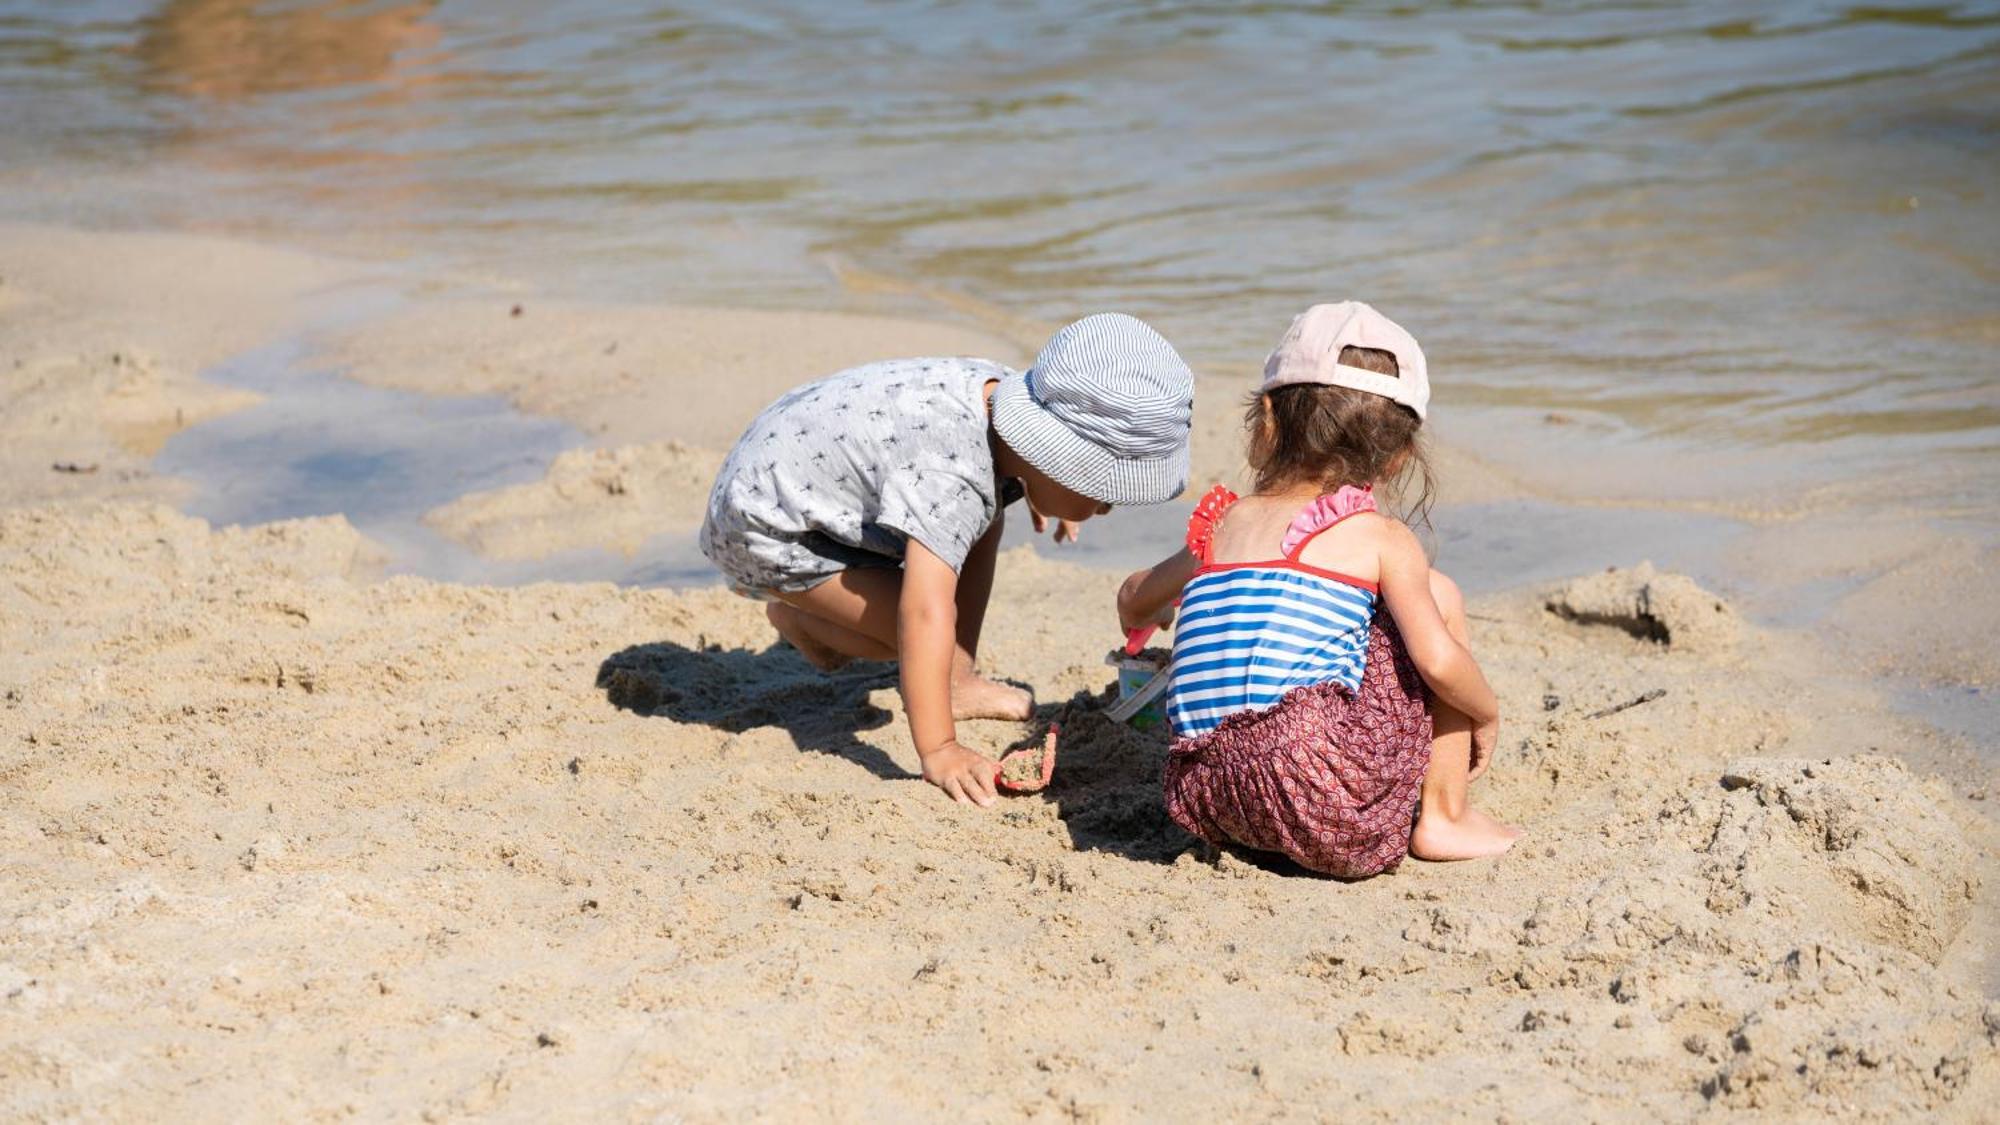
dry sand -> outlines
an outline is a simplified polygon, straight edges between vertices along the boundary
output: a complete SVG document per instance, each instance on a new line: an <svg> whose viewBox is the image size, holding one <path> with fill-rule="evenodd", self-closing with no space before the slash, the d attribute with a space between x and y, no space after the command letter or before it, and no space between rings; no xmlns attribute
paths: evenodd
<svg viewBox="0 0 2000 1125"><path fill-rule="evenodd" d="M1164 740L1104 721L1115 578L1015 550L1003 556L985 662L1030 686L1065 736L1052 787L986 811L952 805L919 780L889 667L820 675L775 641L757 607L723 593L559 584L500 589L372 577L372 548L338 517L221 531L129 494L103 470L48 487L46 466L8 461L0 481L0 902L0 1114L12 1118L602 1117L617 1118L1690 1118L1718 1110L1762 1117L1987 1118L2000 1090L2000 1009L1984 993L1996 831L1975 805L1903 762L1937 741L1809 639L1757 629L1686 579L1639 569L1479 600L1474 641L1507 711L1503 752L1478 796L1531 835L1507 857L1341 884L1197 846L1166 820L1157 793ZM182 376L213 358L171 325L215 315L159 289L79 291L64 309L8 246L0 270L74 330L61 340L0 304L0 369L11 404L50 355L129 347ZM110 379L59 387L94 450L118 450ZM990 723L963 732L994 751L1032 739L1033 727ZM635 447L659 434L611 412L606 439ZM631 401L671 420L671 389L640 385ZM712 450L738 420L666 435ZM545 520L563 515L553 484L520 495ZM595 453L550 477L596 481ZM160 402L211 393L177 376ZM144 299L164 310L151 329L124 306ZM492 385L526 401L566 390ZM174 249L96 240L143 257Z"/></svg>

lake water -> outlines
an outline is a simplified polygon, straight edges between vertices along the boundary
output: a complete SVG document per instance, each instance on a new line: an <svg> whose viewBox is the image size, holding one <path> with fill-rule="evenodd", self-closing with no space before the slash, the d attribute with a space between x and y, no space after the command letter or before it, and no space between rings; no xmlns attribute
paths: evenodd
<svg viewBox="0 0 2000 1125"><path fill-rule="evenodd" d="M391 252L423 263L512 274L570 292L762 305L877 306L934 296L1048 322L1112 306L1155 320L1197 364L1250 372L1292 312L1313 300L1361 294L1417 329L1432 355L1443 413L1572 411L1613 434L1710 447L1804 446L1815 458L1992 458L2000 425L1992 359L2000 318L2000 4L1356 3L799 2L790 4L81 2L58 4L0 1L0 215L102 225L187 225Z"/></svg>

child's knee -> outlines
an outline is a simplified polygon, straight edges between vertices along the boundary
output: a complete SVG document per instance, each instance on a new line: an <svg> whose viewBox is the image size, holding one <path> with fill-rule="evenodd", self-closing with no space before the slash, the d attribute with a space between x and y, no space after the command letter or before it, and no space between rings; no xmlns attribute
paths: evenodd
<svg viewBox="0 0 2000 1125"><path fill-rule="evenodd" d="M798 611L779 601L768 601L764 606L764 621L768 621L773 629L789 638L798 628Z"/></svg>
<svg viewBox="0 0 2000 1125"><path fill-rule="evenodd" d="M1455 581L1440 571L1433 569L1429 573L1430 589L1441 614L1448 623L1463 621L1465 614L1463 595Z"/></svg>

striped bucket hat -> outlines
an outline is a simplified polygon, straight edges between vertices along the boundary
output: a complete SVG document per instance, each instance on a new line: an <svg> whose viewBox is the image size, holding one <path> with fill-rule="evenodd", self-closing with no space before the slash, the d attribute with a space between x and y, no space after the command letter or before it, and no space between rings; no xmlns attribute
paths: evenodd
<svg viewBox="0 0 2000 1125"><path fill-rule="evenodd" d="M1086 317L1055 332L1028 371L1003 379L992 397L992 420L1000 439L1035 468L1060 485L1089 498L1115 505L1155 504L1170 500L1184 491L1189 473L1189 433L1193 393L1193 374L1171 345L1151 327L1131 316L1107 313Z"/></svg>

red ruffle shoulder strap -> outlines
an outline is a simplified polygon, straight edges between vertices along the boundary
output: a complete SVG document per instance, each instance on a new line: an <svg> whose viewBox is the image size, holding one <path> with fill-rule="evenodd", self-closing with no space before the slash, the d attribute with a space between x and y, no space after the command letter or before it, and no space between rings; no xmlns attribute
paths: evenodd
<svg viewBox="0 0 2000 1125"><path fill-rule="evenodd" d="M1350 516L1377 510L1372 488L1345 485L1335 492L1322 495L1301 511L1288 528L1281 545L1281 551L1286 558L1294 560L1312 539Z"/></svg>
<svg viewBox="0 0 2000 1125"><path fill-rule="evenodd" d="M1185 542L1188 549L1199 562L1209 563L1215 528L1227 510L1238 498L1237 494L1225 486L1217 483L1200 501L1189 518Z"/></svg>

